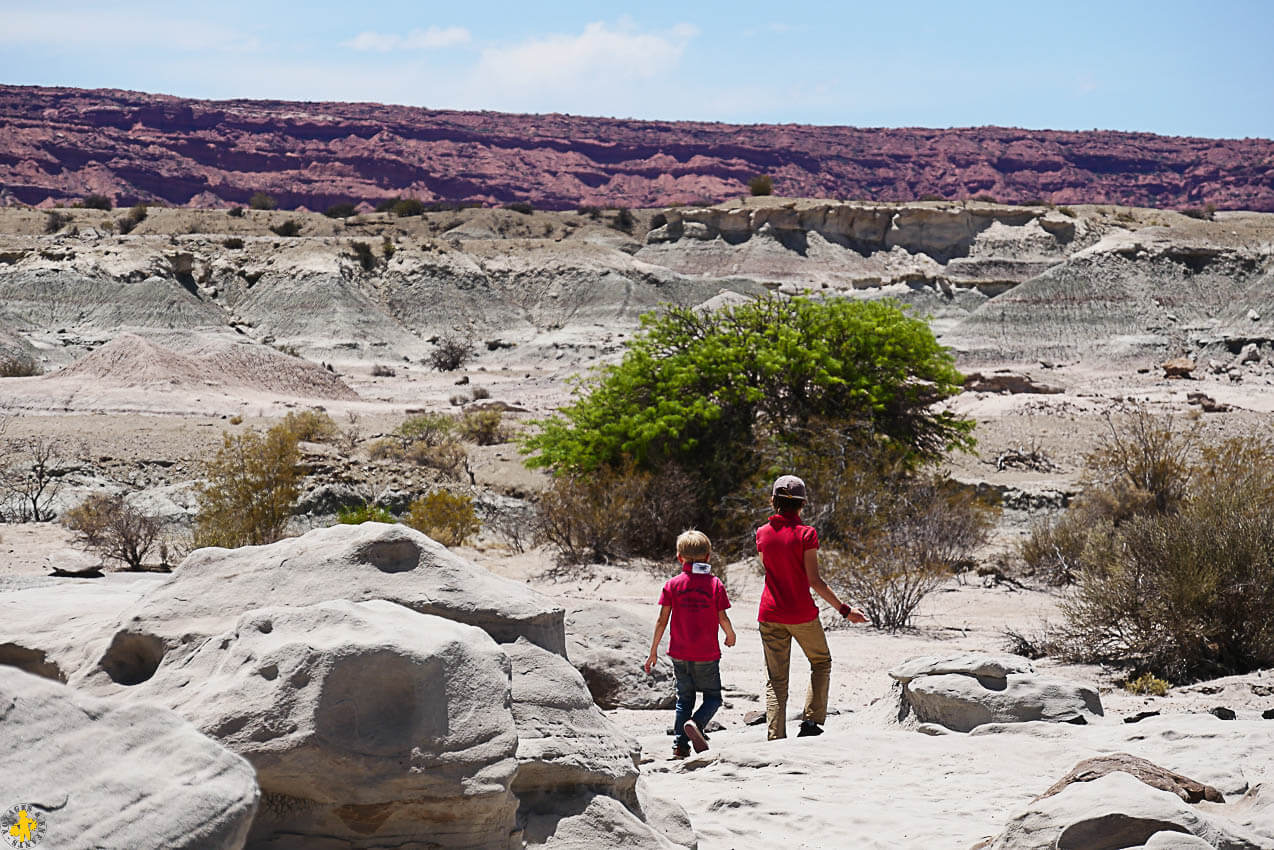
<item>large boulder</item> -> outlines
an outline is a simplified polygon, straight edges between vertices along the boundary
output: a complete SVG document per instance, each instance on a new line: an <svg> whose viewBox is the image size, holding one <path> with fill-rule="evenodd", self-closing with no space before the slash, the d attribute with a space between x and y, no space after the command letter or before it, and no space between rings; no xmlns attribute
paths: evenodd
<svg viewBox="0 0 1274 850"><path fill-rule="evenodd" d="M601 603L571 606L566 613L567 656L582 675L594 700L604 709L669 709L675 704L675 679L671 662L664 651L649 676L643 671L642 663L649 651L654 622L653 618L648 622L617 606ZM662 645L666 651L667 636Z"/></svg>
<svg viewBox="0 0 1274 850"><path fill-rule="evenodd" d="M356 603L336 599L301 608L271 607L246 612L229 630L206 641L179 664L162 664L154 676L132 688L135 696L170 706L254 764L267 802L252 829L253 847L306 848L318 839L337 840L349 848L408 844L426 834L434 846L453 848L508 847L514 836L517 803L510 788L516 769L517 738L510 709L509 662L498 644L481 629L413 611L381 599Z"/></svg>
<svg viewBox="0 0 1274 850"><path fill-rule="evenodd" d="M982 724L1037 721L1085 723L1103 715L1100 698L1094 689L1085 685L1037 675L1030 661L1016 656L1000 656L971 653L953 656L913 658L891 671L898 720L918 723L936 723L954 731L967 732Z"/></svg>
<svg viewBox="0 0 1274 850"><path fill-rule="evenodd" d="M514 788L524 800L533 792L555 791L576 786L599 788L623 801L635 801L635 784L639 774L640 745L614 725L594 702L580 673L566 660L522 639L505 647L512 665L512 710L518 738L517 752L518 770Z"/></svg>
<svg viewBox="0 0 1274 850"><path fill-rule="evenodd" d="M68 680L107 694L148 679L161 664L179 664L206 640L231 628L240 614L252 609L276 606L303 606L334 599L357 601L384 599L415 611L479 627L501 643L523 637L553 652L565 654L561 607L522 583L498 577L453 553L426 536L403 525L366 523L322 528L266 546L249 546L238 549L204 548L191 553L168 579L127 610L97 663Z"/></svg>
<svg viewBox="0 0 1274 850"><path fill-rule="evenodd" d="M1179 798L1176 794L1154 788L1123 772L1113 772L1089 782L1071 783L1054 795L1037 798L1025 811L1014 818L990 846L990 850L1114 850L1148 844L1159 832L1187 833L1201 839L1216 850L1260 850L1271 847L1270 840L1242 826L1209 814Z"/></svg>
<svg viewBox="0 0 1274 850"><path fill-rule="evenodd" d="M0 747L0 795L5 807L22 803L42 830L41 841L45 846L78 850L107 847L137 850L236 850L243 847L258 804L259 791L252 766L170 711L150 705L115 705L8 666L0 666L0 717L3 721L4 747Z"/></svg>

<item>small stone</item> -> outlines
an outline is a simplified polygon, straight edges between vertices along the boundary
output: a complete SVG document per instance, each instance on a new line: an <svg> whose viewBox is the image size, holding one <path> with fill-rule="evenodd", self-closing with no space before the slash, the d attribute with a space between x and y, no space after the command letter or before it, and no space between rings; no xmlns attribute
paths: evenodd
<svg viewBox="0 0 1274 850"><path fill-rule="evenodd" d="M1143 711L1136 714L1125 717L1123 721L1127 724L1137 723L1150 717L1159 716L1160 712L1156 710L1152 711Z"/></svg>
<svg viewBox="0 0 1274 850"><path fill-rule="evenodd" d="M1274 720L1274 708L1263 710L1262 715L1261 715L1263 719Z"/></svg>
<svg viewBox="0 0 1274 850"><path fill-rule="evenodd" d="M1189 379L1195 368L1195 361L1189 357L1179 357L1166 361L1161 364L1166 377L1171 378Z"/></svg>
<svg viewBox="0 0 1274 850"><path fill-rule="evenodd" d="M1232 720L1236 719L1236 713L1231 709L1221 706L1212 708L1209 713L1222 720Z"/></svg>
<svg viewBox="0 0 1274 850"><path fill-rule="evenodd" d="M743 719L744 724L751 726L763 724L766 720L766 715L764 711L753 710L746 713Z"/></svg>
<svg viewBox="0 0 1274 850"><path fill-rule="evenodd" d="M1252 321L1259 321L1261 317L1260 313L1254 309L1250 309L1247 314L1248 319Z"/></svg>

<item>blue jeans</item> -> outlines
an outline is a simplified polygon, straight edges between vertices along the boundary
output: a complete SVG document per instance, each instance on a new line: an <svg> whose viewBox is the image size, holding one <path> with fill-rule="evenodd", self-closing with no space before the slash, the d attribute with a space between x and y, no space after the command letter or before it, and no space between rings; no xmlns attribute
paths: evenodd
<svg viewBox="0 0 1274 850"><path fill-rule="evenodd" d="M675 740L678 745L686 745L688 740L683 731L685 722L692 719L702 731L722 705L719 661L697 662L672 659L676 681ZM697 695L700 691L704 695L698 710L694 709Z"/></svg>

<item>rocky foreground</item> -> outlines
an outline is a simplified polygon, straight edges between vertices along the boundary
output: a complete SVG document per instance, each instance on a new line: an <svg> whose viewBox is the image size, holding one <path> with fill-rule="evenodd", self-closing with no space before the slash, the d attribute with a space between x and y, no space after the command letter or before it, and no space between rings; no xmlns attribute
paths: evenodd
<svg viewBox="0 0 1274 850"><path fill-rule="evenodd" d="M719 201L737 194L754 175L772 175L777 191L788 195L893 200L930 196L958 199L984 194L1012 202L1097 203L1178 208L1213 204L1220 208L1274 211L1274 187L1267 181L1274 144L1263 139L1219 140L1104 131L1068 132L991 127L936 130L637 121L572 116L443 111L375 104L203 101L126 91L0 86L0 201L32 204L74 200L99 192L127 205L142 201L205 207L245 204L256 191L268 191L284 208L322 211L334 203L371 202L404 194L427 201L498 203L521 201L556 210L588 205L648 207L678 202Z"/></svg>

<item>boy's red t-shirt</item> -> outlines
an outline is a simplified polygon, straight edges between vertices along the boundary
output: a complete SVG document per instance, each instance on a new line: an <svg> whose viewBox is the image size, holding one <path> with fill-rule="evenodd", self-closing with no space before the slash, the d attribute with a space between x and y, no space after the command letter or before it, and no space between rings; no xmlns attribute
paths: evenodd
<svg viewBox="0 0 1274 850"><path fill-rule="evenodd" d="M722 582L707 571L707 564L685 564L682 573L666 582L659 597L659 605L671 606L669 656L677 660L703 662L720 660L721 655L718 640L719 612L731 606ZM696 565L704 571L695 571Z"/></svg>
<svg viewBox="0 0 1274 850"><path fill-rule="evenodd" d="M818 534L813 527L800 524L799 517L789 517L777 514L756 530L756 542L765 570L765 581L758 614L758 621L797 625L818 618L818 610L811 596L811 589L804 565L804 551L819 548Z"/></svg>

